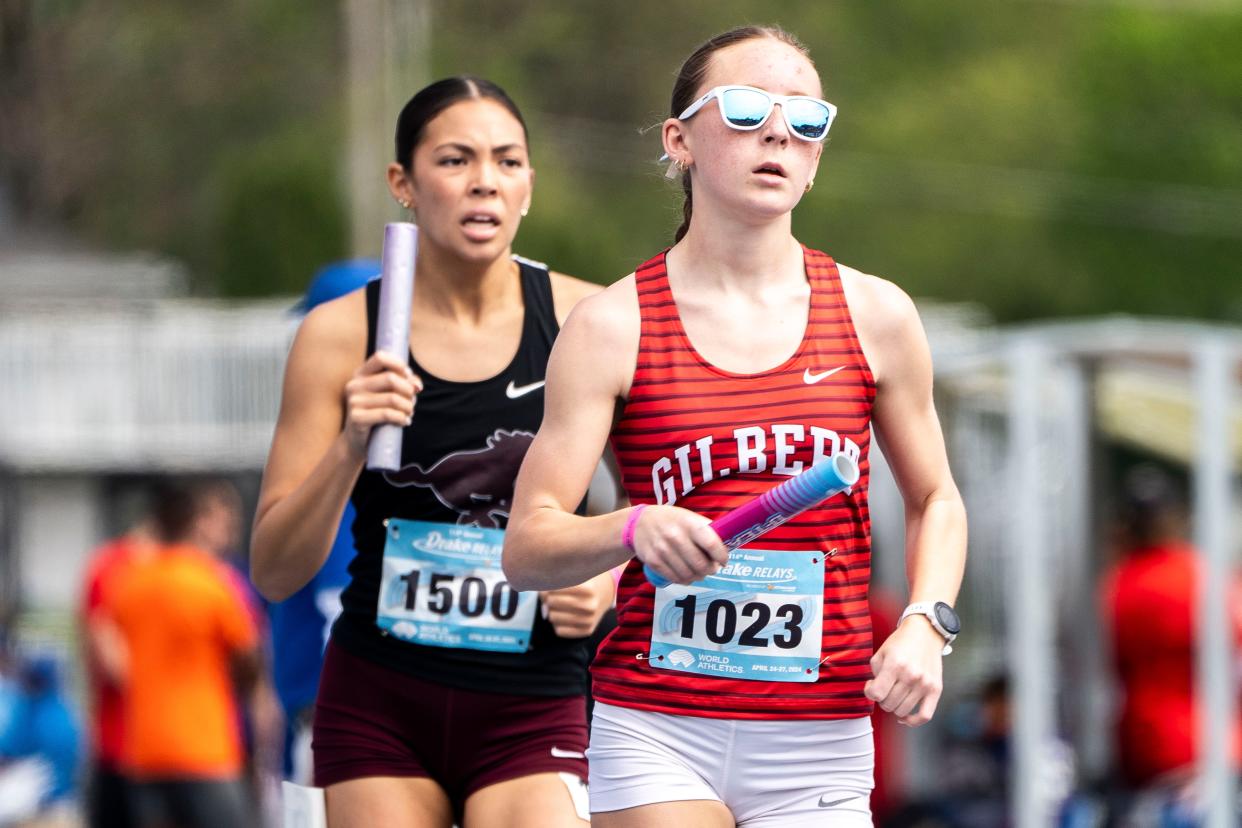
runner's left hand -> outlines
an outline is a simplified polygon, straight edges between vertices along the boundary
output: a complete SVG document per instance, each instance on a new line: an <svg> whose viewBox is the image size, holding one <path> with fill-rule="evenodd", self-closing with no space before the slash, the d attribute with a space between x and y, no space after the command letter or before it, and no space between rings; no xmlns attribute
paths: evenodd
<svg viewBox="0 0 1242 828"><path fill-rule="evenodd" d="M865 684L864 694L886 711L896 715L900 723L909 726L918 726L930 721L936 709L942 690L942 654L944 640L924 616L910 615L873 655L871 665L874 677Z"/></svg>
<svg viewBox="0 0 1242 828"><path fill-rule="evenodd" d="M605 612L612 606L615 596L615 584L611 572L606 572L580 585L539 593L546 617L552 625L557 635L563 638L583 638L592 634Z"/></svg>

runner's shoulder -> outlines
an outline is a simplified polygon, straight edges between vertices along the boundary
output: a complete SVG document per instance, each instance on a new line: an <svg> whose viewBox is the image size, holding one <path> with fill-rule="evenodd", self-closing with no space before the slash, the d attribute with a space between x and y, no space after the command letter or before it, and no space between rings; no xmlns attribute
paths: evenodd
<svg viewBox="0 0 1242 828"><path fill-rule="evenodd" d="M640 319L633 272L610 285L583 298L574 308L565 324L565 333L571 337L583 339L595 353L601 351L617 353L614 349L631 349L637 346Z"/></svg>
<svg viewBox="0 0 1242 828"><path fill-rule="evenodd" d="M600 292L603 288L601 285L559 272L550 270L549 274L558 323L563 325L572 309L582 300Z"/></svg>
<svg viewBox="0 0 1242 828"><path fill-rule="evenodd" d="M917 310L911 297L896 283L888 279L863 272L849 266L838 263L838 269L855 328L865 328L870 335L877 338L883 338L909 332L912 326L919 327Z"/></svg>
<svg viewBox="0 0 1242 828"><path fill-rule="evenodd" d="M331 359L338 357L350 359L360 363L365 354L367 335L367 308L364 288L360 288L345 295L317 306L308 313L299 328L295 341L295 349L312 351L316 358Z"/></svg>

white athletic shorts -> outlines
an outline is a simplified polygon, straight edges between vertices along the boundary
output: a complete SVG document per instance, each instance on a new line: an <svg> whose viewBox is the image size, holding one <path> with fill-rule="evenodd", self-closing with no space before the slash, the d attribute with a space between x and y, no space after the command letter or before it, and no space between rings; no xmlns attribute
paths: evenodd
<svg viewBox="0 0 1242 828"><path fill-rule="evenodd" d="M874 784L874 748L870 718L827 720L730 720L652 713L595 702L588 753L590 808L592 813L608 812L662 802L712 799L723 803L743 828L789 828L830 824L835 828L871 828L870 794Z"/></svg>

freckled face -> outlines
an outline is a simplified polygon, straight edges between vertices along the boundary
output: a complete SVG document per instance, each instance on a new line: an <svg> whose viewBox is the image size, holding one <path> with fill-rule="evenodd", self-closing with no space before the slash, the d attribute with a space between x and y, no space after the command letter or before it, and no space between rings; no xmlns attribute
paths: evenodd
<svg viewBox="0 0 1242 828"><path fill-rule="evenodd" d="M521 211L530 205L533 181L526 141L520 122L501 105L487 98L457 102L429 121L413 156L411 200L421 232L432 243L471 261L490 261L508 254L520 222Z"/></svg>
<svg viewBox="0 0 1242 828"><path fill-rule="evenodd" d="M807 182L814 177L823 143L805 141L791 134L778 106L759 129L748 131L733 130L721 120L718 100L712 100L682 125L686 150L691 158L696 208L704 199L712 199L754 218L768 218L790 212L804 193ZM695 99L718 85L746 85L779 95L801 95L822 98L821 81L812 63L797 50L781 41L765 37L744 41L715 52Z"/></svg>

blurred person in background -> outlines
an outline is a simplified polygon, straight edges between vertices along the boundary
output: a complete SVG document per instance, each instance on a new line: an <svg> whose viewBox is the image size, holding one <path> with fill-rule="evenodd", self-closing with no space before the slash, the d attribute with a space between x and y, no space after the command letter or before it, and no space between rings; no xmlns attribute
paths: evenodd
<svg viewBox="0 0 1242 828"><path fill-rule="evenodd" d="M120 686L113 682L102 665L109 652L115 652L119 644L106 640L115 628L107 623L101 624L98 612L107 585L119 570L135 558L154 554L155 541L150 516L145 514L122 535L101 545L90 556L83 582L79 617L82 633L86 698L90 732L89 789L87 805L87 819L91 828L127 828L134 824L129 808L127 787L120 768L124 731L124 701Z"/></svg>
<svg viewBox="0 0 1242 828"><path fill-rule="evenodd" d="M943 743L939 748L933 793L919 797L877 824L889 828L999 828L1010 824L1011 804L1009 798L1011 763L1011 701L1007 676L999 674L986 679L974 693L955 704L945 714L947 729Z"/></svg>
<svg viewBox="0 0 1242 828"><path fill-rule="evenodd" d="M996 673L988 677L971 692L944 712L946 730L937 750L933 784L925 792L876 823L883 828L1004 828L1012 824L1011 782L1013 771L1013 702L1008 674ZM1062 828L1081 828L1098 824L1096 815L1103 809L1094 800L1074 791L1076 756L1066 740L1054 736L1044 743L1040 764L1041 781L1038 786L1052 810L1052 825Z"/></svg>
<svg viewBox="0 0 1242 828"><path fill-rule="evenodd" d="M1170 474L1153 464L1141 464L1129 470L1123 479L1119 520L1120 559L1105 573L1101 585L1101 605L1120 692L1121 708L1115 731L1116 769L1125 797L1141 810L1167 812L1166 825L1193 818L1193 784L1197 771L1200 708L1195 678L1200 589L1203 569L1200 553L1185 540L1186 528L1184 497ZM1235 644L1242 639L1242 590L1235 579L1230 604ZM1242 730L1234 729L1233 751L1236 758Z"/></svg>
<svg viewBox="0 0 1242 828"><path fill-rule="evenodd" d="M303 785L312 785L311 750L311 725L325 650L331 626L341 612L341 594L349 580L348 566L354 555L352 528L354 513L352 504L347 504L325 562L306 585L284 600L270 605L269 611L273 648L273 678L285 719L285 737L283 769L286 778ZM322 268L314 277L297 309L302 314L362 287L381 273L381 261L364 259L333 263Z"/></svg>
<svg viewBox="0 0 1242 828"><path fill-rule="evenodd" d="M217 553L236 537L238 500L235 489L220 480L178 481L162 485L152 507L155 553L131 560L106 583L95 623L110 631L100 638L109 644L100 651L102 667L122 690L124 701L121 767L128 784L135 826L242 826L254 824L254 812L243 781L245 763L237 696L249 697L263 663L254 615Z"/></svg>
<svg viewBox="0 0 1242 828"><path fill-rule="evenodd" d="M533 179L525 124L517 107L499 87L482 79L460 76L433 83L413 96L397 119L395 160L387 169L390 192L420 225L408 353L400 358L374 351L379 284L323 304L307 314L290 351L279 418L267 464L252 541L252 576L266 597L279 602L305 585L326 560L348 501L354 505L352 575L328 645L315 713L313 750L315 783L325 788L330 826L522 826L585 825L586 723L584 692L591 636L612 604L615 584L610 574L542 595L514 593L499 568L499 548L519 465L542 418L544 373L553 341L573 304L599 288L512 255L512 241L531 202ZM405 427L401 471L382 473L363 469L371 428L383 422ZM489 550L468 578L427 551L440 540Z"/></svg>
<svg viewBox="0 0 1242 828"><path fill-rule="evenodd" d="M214 493L206 502L209 513L200 524L200 533L195 542L198 547L210 552L223 563L226 575L249 611L258 633L262 658L252 682L238 687L239 726L242 732L247 782L255 799L275 808L283 766L284 716L272 679L271 656L271 637L267 606L249 580L246 561L240 556L243 505L240 493L229 481L214 481L209 488Z"/></svg>
<svg viewBox="0 0 1242 828"><path fill-rule="evenodd" d="M14 817L13 809L22 801L29 812L13 822L30 828L74 825L78 802L81 749L81 731L63 692L59 665L52 656L39 655L17 661L15 695L11 697L12 705L0 726L0 802L0 824Z"/></svg>

